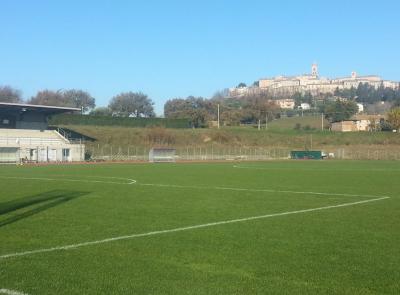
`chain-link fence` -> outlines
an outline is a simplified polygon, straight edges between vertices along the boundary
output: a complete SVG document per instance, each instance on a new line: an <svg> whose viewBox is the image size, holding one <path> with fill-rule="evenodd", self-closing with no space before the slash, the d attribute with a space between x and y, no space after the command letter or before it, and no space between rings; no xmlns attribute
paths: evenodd
<svg viewBox="0 0 400 295"><path fill-rule="evenodd" d="M235 160L260 161L261 160L282 160L290 158L290 152L295 149L280 147L267 148L253 147L192 147L176 148L176 161L212 161ZM86 147L86 159L96 161L148 161L150 148L142 147L124 147L102 146ZM322 150L329 158L349 160L400 160L400 149L383 149L353 148L349 148L333 147L331 148L315 148L312 150Z"/></svg>

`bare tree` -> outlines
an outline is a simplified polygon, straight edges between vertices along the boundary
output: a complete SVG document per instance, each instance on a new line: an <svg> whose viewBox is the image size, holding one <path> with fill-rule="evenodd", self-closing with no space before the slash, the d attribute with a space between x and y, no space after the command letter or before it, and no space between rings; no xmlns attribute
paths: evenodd
<svg viewBox="0 0 400 295"><path fill-rule="evenodd" d="M67 91L57 90L59 91L45 90L39 91L35 96L30 99L29 103L33 104L54 106L82 108L84 112L89 111L95 107L95 99L87 92L82 90L72 89Z"/></svg>
<svg viewBox="0 0 400 295"><path fill-rule="evenodd" d="M29 101L29 103L39 105L55 106L66 107L73 107L72 103L65 100L62 91L42 90L37 93L36 96L32 97Z"/></svg>
<svg viewBox="0 0 400 295"><path fill-rule="evenodd" d="M95 102L95 98L94 98L87 92L82 90L72 89L71 90L67 90L63 92L63 98L67 103L72 105L72 106L77 108L81 108L85 113L91 110L96 106Z"/></svg>
<svg viewBox="0 0 400 295"><path fill-rule="evenodd" d="M20 91L11 87L12 86L0 86L0 102L15 103L19 103L23 102Z"/></svg>

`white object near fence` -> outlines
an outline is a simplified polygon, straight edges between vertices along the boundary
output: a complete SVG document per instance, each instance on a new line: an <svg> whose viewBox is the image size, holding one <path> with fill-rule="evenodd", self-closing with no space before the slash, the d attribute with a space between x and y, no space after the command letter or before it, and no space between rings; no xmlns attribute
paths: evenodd
<svg viewBox="0 0 400 295"><path fill-rule="evenodd" d="M153 162L151 163L158 162L175 162L176 156L176 149L170 148L152 148L149 152L149 162Z"/></svg>

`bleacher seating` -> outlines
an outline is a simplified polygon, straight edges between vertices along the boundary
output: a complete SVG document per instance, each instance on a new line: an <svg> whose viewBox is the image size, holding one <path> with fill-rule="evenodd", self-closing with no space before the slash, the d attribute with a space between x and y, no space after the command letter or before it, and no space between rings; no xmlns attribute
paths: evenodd
<svg viewBox="0 0 400 295"><path fill-rule="evenodd" d="M0 146L18 147L29 146L57 146L64 145L69 143L69 141L55 130L38 130L16 129L0 129Z"/></svg>

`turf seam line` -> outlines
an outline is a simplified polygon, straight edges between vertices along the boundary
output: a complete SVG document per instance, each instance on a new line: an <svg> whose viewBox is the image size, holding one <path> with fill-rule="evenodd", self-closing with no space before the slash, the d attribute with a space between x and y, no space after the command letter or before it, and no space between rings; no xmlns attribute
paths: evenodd
<svg viewBox="0 0 400 295"><path fill-rule="evenodd" d="M13 295L29 295L26 293L24 293L13 290L5 289L0 289L0 294Z"/></svg>
<svg viewBox="0 0 400 295"><path fill-rule="evenodd" d="M197 225L183 227L171 229L155 231L145 233L120 236L99 240L80 243L54 247L21 252L12 253L3 255L0 256L0 259L3 259L49 252L74 249L82 247L118 241L156 235L178 232L215 226L227 224L243 222L274 217L290 215L337 208L352 206L389 199L386 195L385 197L354 202L327 206L300 210L283 212L257 216L228 220Z"/></svg>

